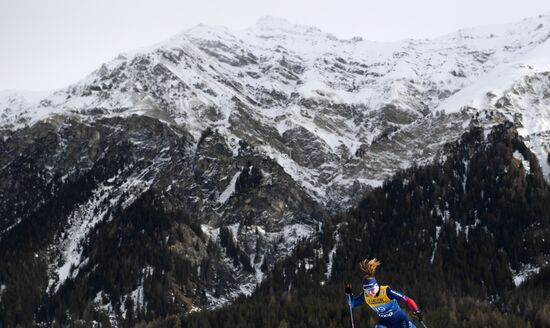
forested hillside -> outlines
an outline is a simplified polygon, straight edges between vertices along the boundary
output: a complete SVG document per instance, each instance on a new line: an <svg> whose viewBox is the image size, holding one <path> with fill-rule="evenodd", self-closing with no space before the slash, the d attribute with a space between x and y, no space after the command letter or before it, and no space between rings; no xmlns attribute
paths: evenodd
<svg viewBox="0 0 550 328"><path fill-rule="evenodd" d="M356 293L360 292L361 273L357 262L367 257L377 257L383 261L377 280L415 299L424 313L429 327L550 327L550 269L547 265L550 251L550 189L544 180L537 160L520 139L511 122L494 127L486 137L480 128L471 128L458 142L447 145L448 155L432 165L413 168L400 172L382 186L366 194L357 207L347 213L331 218L314 241L302 243L291 257L280 263L253 296L221 310L194 314L182 320L182 327L350 327L348 310L345 303L343 290L346 282L352 282ZM355 313L356 327L372 327L376 320L366 305ZM522 284L526 272L534 275Z"/></svg>

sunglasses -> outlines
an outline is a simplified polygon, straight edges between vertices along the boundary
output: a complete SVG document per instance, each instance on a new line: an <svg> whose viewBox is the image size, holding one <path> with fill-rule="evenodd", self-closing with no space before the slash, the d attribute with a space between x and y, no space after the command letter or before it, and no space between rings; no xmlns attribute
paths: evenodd
<svg viewBox="0 0 550 328"><path fill-rule="evenodd" d="M366 293L373 293L376 289L377 286L375 285L376 286L368 287L364 286L363 288Z"/></svg>

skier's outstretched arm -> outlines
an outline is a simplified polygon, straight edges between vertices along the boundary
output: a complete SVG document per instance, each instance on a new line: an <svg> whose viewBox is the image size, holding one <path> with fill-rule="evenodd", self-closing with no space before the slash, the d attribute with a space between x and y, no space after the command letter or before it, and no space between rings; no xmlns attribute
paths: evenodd
<svg viewBox="0 0 550 328"><path fill-rule="evenodd" d="M391 299L397 299L397 300L405 302L409 308L419 319L420 320L422 320L422 315L416 303L413 299L395 291L388 287L387 292L387 296Z"/></svg>

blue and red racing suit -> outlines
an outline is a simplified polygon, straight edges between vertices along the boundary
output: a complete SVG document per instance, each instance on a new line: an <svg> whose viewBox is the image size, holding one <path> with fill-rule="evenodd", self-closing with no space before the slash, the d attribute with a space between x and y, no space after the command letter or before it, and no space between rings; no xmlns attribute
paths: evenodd
<svg viewBox="0 0 550 328"><path fill-rule="evenodd" d="M364 303L370 306L376 313L379 319L376 328L416 328L416 327L400 307L397 301L402 301L406 303L413 313L420 312L414 300L393 290L388 286L380 286L379 292L373 297L367 296L365 292L361 295L349 299L350 305L354 308Z"/></svg>

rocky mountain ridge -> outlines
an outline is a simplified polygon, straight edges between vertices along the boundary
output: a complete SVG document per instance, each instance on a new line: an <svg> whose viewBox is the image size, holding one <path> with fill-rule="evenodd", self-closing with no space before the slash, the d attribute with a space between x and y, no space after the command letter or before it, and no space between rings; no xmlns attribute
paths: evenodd
<svg viewBox="0 0 550 328"><path fill-rule="evenodd" d="M456 141L446 145L447 159L423 166L417 166L399 172L382 185L367 193L357 206L328 220L316 236L300 244L292 254L278 264L252 295L217 311L206 311L181 317L181 327L219 326L224 327L341 327L351 324L344 293L345 283L352 283L357 298L362 294L360 260L376 257L382 262L376 273L377 281L414 299L421 310L426 324L435 327L488 327L496 324L500 327L546 327L550 321L548 314L550 259L550 190L535 155L529 151L512 123L507 122L494 127L488 135L481 127L472 127ZM367 305L354 309L355 324L368 327L376 326L377 316ZM403 308L415 322L414 316L403 303Z"/></svg>
<svg viewBox="0 0 550 328"><path fill-rule="evenodd" d="M93 278L95 270L106 272L87 296L113 318L124 317L129 307L124 305L127 299L143 308L151 297L145 283L156 272L172 272L163 288L170 291L165 299L181 294L177 302L188 311L201 307L215 307L252 292L276 260L288 254L300 239L310 237L330 214L350 206L370 187L377 186L398 170L445 156L443 145L458 138L472 124L487 129L507 119L515 123L530 149L537 155L546 179L550 171L547 159L550 140L549 102L550 64L545 55L550 43L550 16L543 15L508 25L470 29L433 39L378 43L355 38L344 41L313 27L295 25L274 18L263 18L254 27L238 32L219 27L198 26L157 45L118 56L79 82L47 95L0 94L0 238L5 256L25 253L15 267L33 266L42 278L36 285L36 295L46 292L53 299L72 296L70 285ZM122 219L139 206L150 206L173 222L155 233L167 241L155 247L173 249L168 262L184 261L194 276L188 280L165 266L140 259L128 266L142 273L122 288L106 292L111 273L101 266L97 249L113 236L93 239L100 227L116 235ZM1 293L16 293L13 273L0 273ZM140 225L133 222L130 230L138 234ZM181 219L177 211L184 211L189 219Z"/></svg>
<svg viewBox="0 0 550 328"><path fill-rule="evenodd" d="M206 128L219 129L232 149L241 139L258 146L262 154L277 161L314 197L325 203L344 196L356 180L362 185L377 185L399 166L405 167L413 162L432 157L437 145L430 140L440 137L419 134L426 124L442 125L432 116L442 113L452 116L448 123L468 125L472 115L490 109L517 120L534 100L547 104L545 94L537 95L521 108L496 108L508 98L526 95L530 90L518 93L517 83L533 90L539 87L527 85L533 80L540 81L546 86L548 63L544 55L550 43L550 18L546 15L524 20L515 24L468 29L431 40L407 40L390 43L369 42L361 39L341 40L316 28L292 24L280 19L261 18L255 26L243 31L232 31L219 27L197 26L159 45L119 56L78 83L38 101L33 107L16 98L4 98L2 127L12 128L32 123L54 113L75 115L84 120L94 120L106 116L148 115L173 124L184 126L197 139ZM416 142L406 137L416 133L415 139L425 139L426 154L401 154L395 141L384 144L387 139L405 139L398 143ZM308 147L296 147L295 140L307 140ZM544 118L543 127L535 130L547 130L545 113L537 113ZM526 127L525 135L531 134L531 127ZM462 108L468 115L459 115Z"/></svg>

